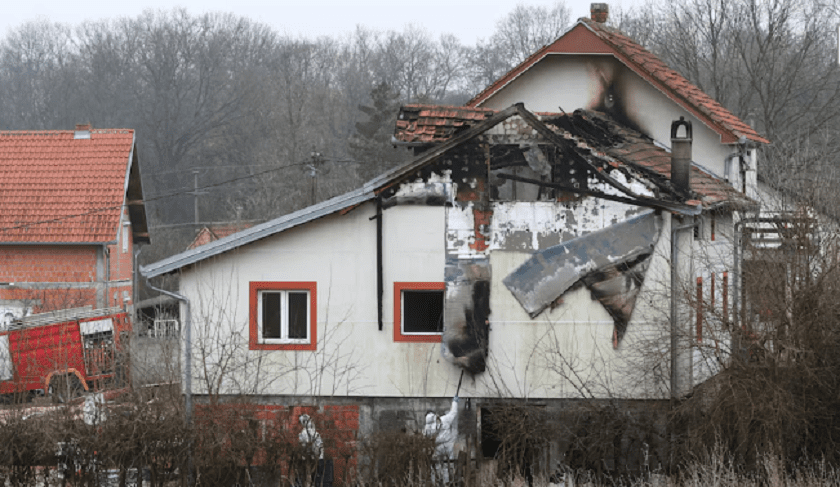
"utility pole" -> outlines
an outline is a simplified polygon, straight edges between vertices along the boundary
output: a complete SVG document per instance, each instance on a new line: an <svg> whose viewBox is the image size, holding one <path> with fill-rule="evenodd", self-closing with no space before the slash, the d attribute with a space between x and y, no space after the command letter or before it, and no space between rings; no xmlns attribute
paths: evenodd
<svg viewBox="0 0 840 487"><path fill-rule="evenodd" d="M199 196L208 193L205 191L200 191L198 183L198 175L200 171L199 169L193 169L194 179L194 190L186 193L194 196L194 223L196 227L196 231L200 230L198 227L200 223L199 204Z"/></svg>
<svg viewBox="0 0 840 487"><path fill-rule="evenodd" d="M311 200L310 205L313 205L317 203L317 174L323 161L320 153L313 150L311 153L311 162L308 166L310 170L311 184Z"/></svg>

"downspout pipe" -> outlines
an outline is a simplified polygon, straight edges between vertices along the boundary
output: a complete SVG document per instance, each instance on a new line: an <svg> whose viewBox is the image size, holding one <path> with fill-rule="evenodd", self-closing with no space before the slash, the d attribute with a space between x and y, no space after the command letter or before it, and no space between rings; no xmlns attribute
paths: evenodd
<svg viewBox="0 0 840 487"><path fill-rule="evenodd" d="M383 299L384 287L383 264L383 225L382 221L383 215L383 211L382 196L376 197L376 214L368 220L376 220L376 253L377 267L376 271L377 287L377 312L378 330L383 331Z"/></svg>

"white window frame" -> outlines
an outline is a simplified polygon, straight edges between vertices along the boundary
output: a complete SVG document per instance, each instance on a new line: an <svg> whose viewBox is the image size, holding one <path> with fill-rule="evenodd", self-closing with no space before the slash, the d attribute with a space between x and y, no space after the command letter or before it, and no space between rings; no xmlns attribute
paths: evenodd
<svg viewBox="0 0 840 487"><path fill-rule="evenodd" d="M311 317L310 300L310 291L306 289L264 289L257 291L257 325L258 323L257 343L262 344L311 344L310 321ZM288 338L289 331L288 314L288 299L289 293L298 293L305 294L306 298L305 303L306 312L305 327L307 337L303 339L292 338ZM281 321L280 338L266 338L263 334L263 296L266 294L281 294L280 302L281 306L280 315Z"/></svg>

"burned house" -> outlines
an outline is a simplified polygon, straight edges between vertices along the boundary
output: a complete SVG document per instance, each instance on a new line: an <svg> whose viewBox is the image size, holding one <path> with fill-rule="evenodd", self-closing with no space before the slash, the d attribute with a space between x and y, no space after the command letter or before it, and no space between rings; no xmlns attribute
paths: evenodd
<svg viewBox="0 0 840 487"><path fill-rule="evenodd" d="M244 395L280 406L352 407L361 433L383 428L421 429L425 411L444 408L448 397L460 394L464 406L458 430L474 444L491 445L481 417L499 402L524 400L546 410L562 411L579 399L634 401L646 409L684 392L713 373L728 351L725 332L732 296L728 280L733 264L732 232L739 213L756 207L740 185L749 180L754 148L741 137L762 138L674 72L647 74L615 46L628 39L586 18L462 108L412 105L401 108L394 141L415 148L416 158L346 194L203 245L141 268L147 278L179 272L181 308L189 334L183 368L185 393L235 398ZM650 110L628 108L637 94ZM591 84L595 80L612 80L604 92ZM556 77L564 89L547 89L546 83ZM656 58L633 43L639 55ZM742 171L732 154L746 160Z"/></svg>

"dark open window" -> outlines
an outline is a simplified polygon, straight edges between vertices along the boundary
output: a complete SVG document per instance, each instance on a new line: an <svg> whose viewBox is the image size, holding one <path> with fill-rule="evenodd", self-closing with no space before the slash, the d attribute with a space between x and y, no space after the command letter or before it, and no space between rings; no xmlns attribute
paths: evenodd
<svg viewBox="0 0 840 487"><path fill-rule="evenodd" d="M394 340L398 342L440 342L444 324L444 296L445 284L441 282L394 282Z"/></svg>
<svg viewBox="0 0 840 487"><path fill-rule="evenodd" d="M426 334L441 333L443 329L443 291L425 290L403 290L402 295L403 316L402 329L402 334Z"/></svg>

